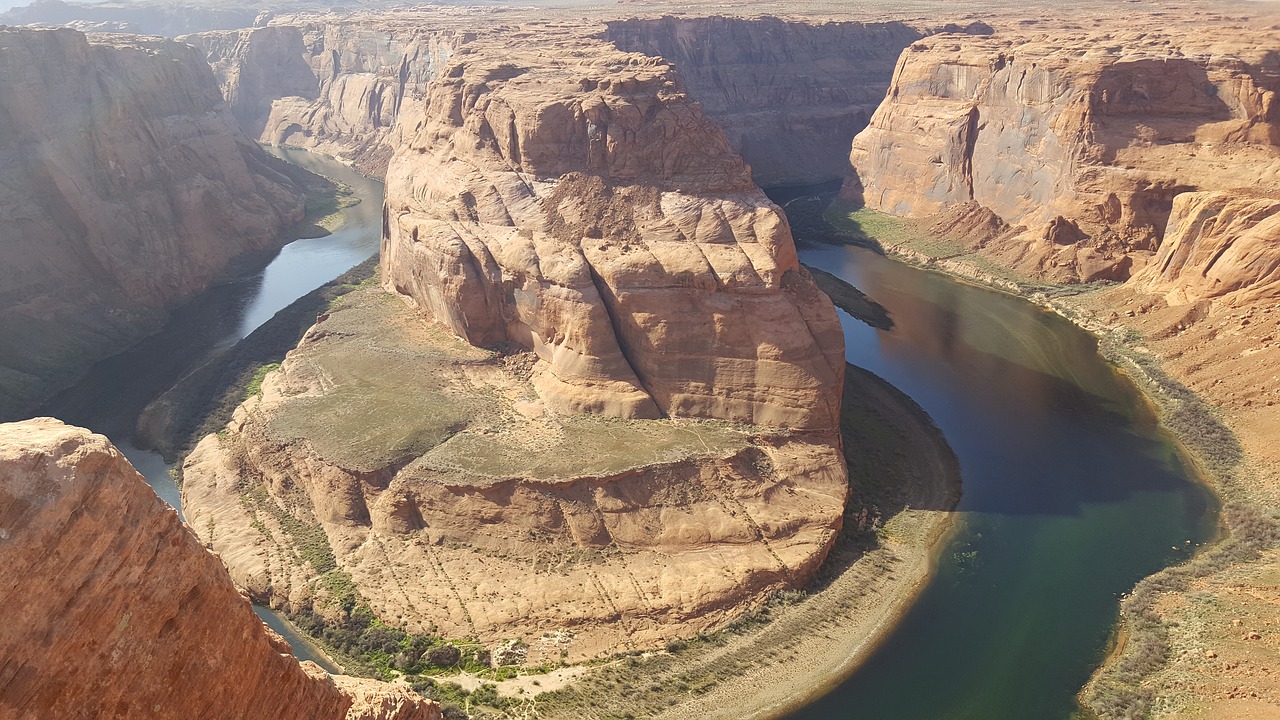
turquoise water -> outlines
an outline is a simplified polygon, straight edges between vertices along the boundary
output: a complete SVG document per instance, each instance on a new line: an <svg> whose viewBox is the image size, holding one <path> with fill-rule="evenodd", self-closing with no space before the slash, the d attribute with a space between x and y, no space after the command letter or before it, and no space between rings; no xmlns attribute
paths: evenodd
<svg viewBox="0 0 1280 720"><path fill-rule="evenodd" d="M842 277L887 308L895 324L891 331L876 330L841 313L849 361L888 380L919 403L933 418L960 459L963 486L956 531L942 552L936 575L896 629L865 664L830 693L789 716L793 720L1060 720L1074 715L1076 694L1102 659L1118 613L1119 598L1141 578L1183 558L1215 533L1217 508L1212 495L1194 481L1135 387L1100 357L1094 339L1065 320L1026 301L911 267L861 248L814 244L801 248L801 261Z"/></svg>

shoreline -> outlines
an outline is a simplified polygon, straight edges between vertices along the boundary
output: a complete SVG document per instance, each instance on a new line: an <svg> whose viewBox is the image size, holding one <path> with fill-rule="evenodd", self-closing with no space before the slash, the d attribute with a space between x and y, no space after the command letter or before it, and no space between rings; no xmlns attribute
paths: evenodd
<svg viewBox="0 0 1280 720"><path fill-rule="evenodd" d="M1157 606L1160 598L1185 594L1175 584L1197 580L1206 582L1265 561L1232 559L1237 545L1250 543L1251 537L1239 537L1227 512L1230 505L1253 511L1266 509L1232 484L1234 473L1258 461L1245 446L1235 465L1223 467L1202 445L1192 430L1175 428L1173 415L1179 404L1190 401L1201 404L1220 426L1234 436L1237 431L1227 423L1238 418L1163 370L1167 358L1142 344L1143 336L1124 324L1104 322L1088 300L1106 288L1044 284L996 275L956 255L937 257L911 246L909 241L877 243L883 254L908 265L1036 304L1094 337L1098 353L1133 385L1158 421L1159 430L1168 440L1184 466L1191 481L1206 491L1217 505L1216 534L1180 562L1165 567L1139 580L1120 600L1119 613L1100 661L1078 693L1077 720L1097 720L1117 716L1098 709L1118 696L1129 709L1144 708L1144 716L1156 712L1157 688L1170 691L1168 684L1152 687L1148 682L1183 659L1171 654L1157 664L1131 659L1129 655L1149 652L1151 643L1168 644L1168 634L1179 625ZM1129 666L1136 663L1142 668L1135 678ZM975 250L967 249L963 255L981 257ZM894 218L910 228L910 219ZM1164 707L1163 716L1178 711ZM824 220L835 226L824 212Z"/></svg>
<svg viewBox="0 0 1280 720"><path fill-rule="evenodd" d="M886 508L884 525L853 532L867 506L856 502L862 489L864 498L874 499L875 488L858 488L850 467L852 502L846 516L847 535L841 536L807 596L797 602L764 609L768 620L736 633L733 627L689 642L690 649L617 658L557 690L529 698L526 677L495 684L500 695L530 699L542 718L578 718L586 708L609 715L663 718L703 717L713 720L779 718L842 684L890 635L932 578L946 543L956 527L960 482L958 462L929 416L913 400L870 372L848 365L844 425L847 443L856 443L861 432L890 432L900 448L912 448L909 459L891 468L879 463L875 481L907 490L901 509ZM665 688L660 700L621 697L615 688L632 684Z"/></svg>
<svg viewBox="0 0 1280 720"><path fill-rule="evenodd" d="M790 612L778 618L738 651L768 645L772 635L788 634L791 623L802 626L792 648L795 660L758 668L721 685L696 700L676 706L658 718L686 717L690 711L714 720L778 718L796 710L837 687L861 667L887 639L909 611L935 574L944 546L955 530L960 479L958 465L923 475L916 490L950 508L946 510L902 510L884 523L885 544L865 554ZM936 433L934 450L941 465L954 461L949 448L925 411L910 398L870 372L851 366L845 381L862 398L900 415L895 421L917 423L922 431ZM878 579L886 584L866 593L856 569L877 563L881 552L888 553L895 563ZM726 699L740 702L743 697L751 697L756 707L727 706ZM828 614L828 624L813 621L813 614ZM854 607L841 609L843 603L852 601ZM841 562L837 556L827 562Z"/></svg>

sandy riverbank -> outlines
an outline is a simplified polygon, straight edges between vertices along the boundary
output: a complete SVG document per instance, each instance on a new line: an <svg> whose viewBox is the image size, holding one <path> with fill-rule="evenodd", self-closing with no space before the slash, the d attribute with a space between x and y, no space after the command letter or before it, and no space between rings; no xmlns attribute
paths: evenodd
<svg viewBox="0 0 1280 720"><path fill-rule="evenodd" d="M671 652L636 655L589 668L577 667L495 683L499 694L523 700L543 718L622 716L674 718L771 718L822 693L851 673L886 636L926 582L955 515L951 511L959 497L959 469L954 455L926 413L912 400L870 373L850 367L847 376L843 425L845 446L850 448L851 503L844 533L816 584L803 599L775 603L731 629L671 646ZM467 677L444 678L466 686L478 684Z"/></svg>
<svg viewBox="0 0 1280 720"><path fill-rule="evenodd" d="M1280 365L1280 347L1273 341L1280 329L1278 308L1226 304L1207 319L1189 315L1186 307L1170 307L1123 284L1086 287L1051 286L1015 275L974 250L935 240L914 222L876 215L860 217L853 227L874 226L878 247L905 262L1022 297L1056 312L1097 338L1101 354L1122 369L1142 392L1205 483L1223 503L1223 531L1217 542L1186 561L1144 579L1125 599L1114 646L1080 695L1082 703L1099 718L1143 716L1184 720L1224 720L1280 716L1280 675L1274 672L1280 641L1273 612L1280 598L1280 447L1274 442L1280 427L1275 369ZM841 228L841 208L832 206L825 219Z"/></svg>

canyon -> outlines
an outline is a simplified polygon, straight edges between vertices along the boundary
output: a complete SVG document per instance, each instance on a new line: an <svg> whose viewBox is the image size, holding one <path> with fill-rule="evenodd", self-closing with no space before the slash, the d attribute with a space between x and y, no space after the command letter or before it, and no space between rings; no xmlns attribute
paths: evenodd
<svg viewBox="0 0 1280 720"><path fill-rule="evenodd" d="M871 226L886 212L923 243L872 237L885 250L1036 297L1098 334L1171 420L1195 403L1160 387L1188 388L1223 413L1226 450L1182 437L1228 505L1226 533L1252 552L1158 592L1155 611L1168 660L1134 680L1114 674L1139 642L1117 652L1081 697L1101 717L1120 715L1099 690L1163 717L1234 717L1280 701L1260 668L1273 660L1279 637L1251 632L1267 620L1280 483L1276 402L1280 400L1280 104L1280 33L1261 16L1188 3L1167 13L1097 3L1066 19L1046 11L894 21L815 10L826 19L559 15L454 9L264 14L249 27L213 29L170 41L0 27L0 121L14 125L4 187L31 189L0 197L18 259L4 269L3 366L15 408L56 387L60 378L135 338L173 303L210 283L242 251L267 249L303 214L300 184L251 142L310 148L387 181L379 272L321 314L295 350L248 392L225 429L203 438L181 466L189 531L148 511L144 492L122 491L141 529L173 540L218 605L253 649L252 663L285 690L271 700L317 716L354 717L352 679L325 680L291 660L248 612L206 545L249 596L294 617L341 624L364 611L403 631L517 652L526 666L661 650L680 638L716 631L817 576L860 498L850 494L840 428L846 342L834 307L800 263L788 218L758 188L844 179L835 215ZM57 466L129 475L104 441L41 421L5 432L29 445L52 434L70 455ZM436 711L401 690L368 684L360 692L404 713L369 717L428 717ZM18 671L0 695L35 705L52 701ZM106 105L96 86L136 90L128 102ZM1201 597L1228 607L1206 631ZM265 702L249 682L236 702ZM47 322L72 329L64 338L41 333ZM37 81L59 92L23 92ZM85 637L114 637L104 624ZM141 694L156 682L132 677Z"/></svg>
<svg viewBox="0 0 1280 720"><path fill-rule="evenodd" d="M285 641L265 627L233 584L218 558L206 550L170 507L165 505L105 437L46 418L0 425L0 558L7 570L0 591L10 620L0 632L0 654L7 658L0 672L0 714L8 718L111 717L185 718L195 716L356 720L439 720L440 707L401 688L367 680L327 674L312 663L298 664Z"/></svg>
<svg viewBox="0 0 1280 720"><path fill-rule="evenodd" d="M0 335L0 418L20 416L97 360L122 349L156 327L171 306L213 282L235 256L279 247L281 230L304 217L304 193L287 170L253 143L228 113L208 65L191 46L161 39L86 35L72 30L0 29L0 211L6 220L0 227Z"/></svg>
<svg viewBox="0 0 1280 720"><path fill-rule="evenodd" d="M1235 717L1274 708L1276 685L1257 669L1275 654L1275 640L1237 629L1261 623L1269 592L1259 586L1260 574L1274 572L1275 511L1280 490L1276 448L1280 367L1278 299L1280 155L1276 108L1280 79L1274 18L1201 12L1194 25L1135 15L1122 28L1104 21L1030 23L986 37L935 36L916 42L905 52L885 101L853 144L840 215L860 206L904 217L911 232L934 240L889 245L909 257L1026 294L1059 295L1049 303L1120 349L1114 357L1147 388L1227 505L1226 539L1219 549L1143 584L1127 608L1146 633L1110 660L1083 695L1102 715L1151 712L1160 717ZM1165 660L1134 676L1154 642ZM1221 603L1221 612L1206 612L1205 597ZM1086 292L1062 290L1077 283L1090 286Z"/></svg>
<svg viewBox="0 0 1280 720"><path fill-rule="evenodd" d="M561 63L542 56L524 58L478 39L442 69L415 135L390 161L380 275L384 288L352 296L325 315L222 434L204 439L184 464L184 506L195 529L222 554L238 581L258 597L297 612L327 612L319 574L349 576L374 611L411 629L497 641L527 637L529 662L582 659L648 647L724 624L771 592L801 585L817 570L840 528L847 490L837 428L844 346L832 305L798 264L785 217L751 182L747 166L689 97L667 64L576 38L557 41ZM286 528L240 500L254 492L321 529L334 561L305 563L286 541Z"/></svg>

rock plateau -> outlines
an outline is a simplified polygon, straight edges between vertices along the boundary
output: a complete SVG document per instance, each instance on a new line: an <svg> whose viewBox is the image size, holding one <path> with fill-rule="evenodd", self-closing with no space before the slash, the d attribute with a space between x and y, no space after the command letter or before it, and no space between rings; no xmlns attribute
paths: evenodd
<svg viewBox="0 0 1280 720"><path fill-rule="evenodd" d="M362 290L322 319L221 435L205 438L185 464L184 505L196 530L222 554L237 580L255 595L296 611L327 612L324 587L332 572L347 574L378 615L410 628L493 641L522 637L531 644L529 661L582 658L655 644L722 624L773 590L798 586L814 573L836 536L847 491L837 426L843 370L843 339L833 307L798 264L785 216L753 185L746 165L664 62L589 39L547 36L527 55L478 39L454 55L433 85L419 125L389 163L381 279L388 291ZM306 562L287 529L294 520L322 530L334 560Z"/></svg>

